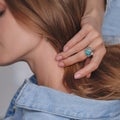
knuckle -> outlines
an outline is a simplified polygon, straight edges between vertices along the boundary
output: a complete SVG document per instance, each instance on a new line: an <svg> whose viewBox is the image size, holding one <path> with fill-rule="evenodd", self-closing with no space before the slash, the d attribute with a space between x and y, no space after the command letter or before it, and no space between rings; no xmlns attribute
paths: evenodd
<svg viewBox="0 0 120 120"><path fill-rule="evenodd" d="M70 58L63 61L63 62L65 66L67 66L72 65L74 61Z"/></svg>
<svg viewBox="0 0 120 120"><path fill-rule="evenodd" d="M84 76L88 75L89 73L90 72L86 69L85 68L83 72L82 72Z"/></svg>
<svg viewBox="0 0 120 120"><path fill-rule="evenodd" d="M84 57L80 54L82 53L78 53L76 56L76 58L77 62L81 61L83 58Z"/></svg>
<svg viewBox="0 0 120 120"><path fill-rule="evenodd" d="M90 32L90 36L94 39L96 39L100 41L103 41L100 39L100 35L97 31L96 33L96 30L91 30Z"/></svg>
<svg viewBox="0 0 120 120"><path fill-rule="evenodd" d="M70 56L70 52L69 51L67 52L61 54L61 55L63 59L64 59Z"/></svg>
<svg viewBox="0 0 120 120"><path fill-rule="evenodd" d="M101 38L101 44L105 49L105 45L103 40Z"/></svg>
<svg viewBox="0 0 120 120"><path fill-rule="evenodd" d="M99 31L98 33L95 29L94 31L94 35L99 38L101 37Z"/></svg>
<svg viewBox="0 0 120 120"><path fill-rule="evenodd" d="M96 42L100 49L104 50L105 46L103 40L100 38L99 37L96 41Z"/></svg>
<svg viewBox="0 0 120 120"><path fill-rule="evenodd" d="M104 43L102 39L100 39L100 43L103 47L104 45Z"/></svg>
<svg viewBox="0 0 120 120"><path fill-rule="evenodd" d="M104 44L102 40L103 39L98 39L99 46L104 46Z"/></svg>
<svg viewBox="0 0 120 120"><path fill-rule="evenodd" d="M66 55L62 55L62 59L67 59L69 57Z"/></svg>
<svg viewBox="0 0 120 120"><path fill-rule="evenodd" d="M85 72L87 72L86 68L84 68L79 72L83 75L81 76L86 76L84 75L88 73Z"/></svg>
<svg viewBox="0 0 120 120"><path fill-rule="evenodd" d="M84 27L84 30L89 31L93 29L93 28L90 24L86 24Z"/></svg>
<svg viewBox="0 0 120 120"><path fill-rule="evenodd" d="M70 48L72 46L73 42L74 41L69 41L66 45L67 48Z"/></svg>
<svg viewBox="0 0 120 120"><path fill-rule="evenodd" d="M105 55L107 51L104 45L102 48L101 46L101 54Z"/></svg>
<svg viewBox="0 0 120 120"><path fill-rule="evenodd" d="M76 61L80 61L80 55L76 55Z"/></svg>
<svg viewBox="0 0 120 120"><path fill-rule="evenodd" d="M92 70L96 70L97 69L99 65L96 63L94 63L92 69Z"/></svg>
<svg viewBox="0 0 120 120"><path fill-rule="evenodd" d="M107 51L105 47L103 53L105 55Z"/></svg>

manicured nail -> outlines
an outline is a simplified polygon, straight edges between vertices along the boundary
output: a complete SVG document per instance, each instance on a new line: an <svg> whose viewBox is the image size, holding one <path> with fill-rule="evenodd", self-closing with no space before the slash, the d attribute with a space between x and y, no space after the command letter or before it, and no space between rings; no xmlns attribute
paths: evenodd
<svg viewBox="0 0 120 120"><path fill-rule="evenodd" d="M63 51L65 52L68 51L69 48L68 47L64 47Z"/></svg>
<svg viewBox="0 0 120 120"><path fill-rule="evenodd" d="M79 73L77 74L75 74L74 78L77 79L81 78L81 74Z"/></svg>
<svg viewBox="0 0 120 120"><path fill-rule="evenodd" d="M58 64L60 67L64 67L64 63L63 62L59 62Z"/></svg>
<svg viewBox="0 0 120 120"><path fill-rule="evenodd" d="M62 56L60 55L59 54L56 58L57 61L62 60Z"/></svg>

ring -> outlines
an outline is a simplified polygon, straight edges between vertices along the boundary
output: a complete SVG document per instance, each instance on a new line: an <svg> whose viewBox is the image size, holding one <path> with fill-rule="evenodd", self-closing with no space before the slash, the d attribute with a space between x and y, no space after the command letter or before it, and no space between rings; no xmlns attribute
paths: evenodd
<svg viewBox="0 0 120 120"><path fill-rule="evenodd" d="M84 51L86 56L89 57L93 56L93 49L91 47L87 47Z"/></svg>

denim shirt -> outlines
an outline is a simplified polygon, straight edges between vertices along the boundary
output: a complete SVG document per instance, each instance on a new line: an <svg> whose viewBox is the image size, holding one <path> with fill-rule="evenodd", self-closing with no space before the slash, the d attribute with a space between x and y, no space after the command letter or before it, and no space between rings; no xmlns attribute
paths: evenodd
<svg viewBox="0 0 120 120"><path fill-rule="evenodd" d="M34 75L31 78L25 81L23 85L19 88L16 94L13 98L5 118L3 119L6 120L120 120L120 100L108 100L110 101L98 100L88 99L77 96L73 94L69 94L65 93L43 86L38 86Z"/></svg>
<svg viewBox="0 0 120 120"><path fill-rule="evenodd" d="M120 0L107 0L107 4L106 11L103 22L102 33L104 35L110 35L120 37Z"/></svg>

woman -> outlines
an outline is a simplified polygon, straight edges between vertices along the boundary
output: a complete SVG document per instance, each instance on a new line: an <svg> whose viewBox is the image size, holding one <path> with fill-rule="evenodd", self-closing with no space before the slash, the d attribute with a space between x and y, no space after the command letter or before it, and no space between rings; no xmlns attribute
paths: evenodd
<svg viewBox="0 0 120 120"><path fill-rule="evenodd" d="M1 44L0 49L0 65L7 65L22 60L27 62L30 66L32 70L35 75L26 81L23 86L19 89L12 101L9 109L6 116L5 120L62 120L79 119L86 120L101 119L116 120L120 118L120 100L116 100L120 98L120 90L119 86L120 82L120 75L116 72L120 70L119 58L120 56L120 45L111 46L107 47L108 52L98 70L92 75L91 79L87 79L87 78L75 80L74 78L74 74L76 71L84 66L84 62L77 63L64 69L58 67L57 63L54 59L58 52L62 51L63 47L68 41L71 38L81 29L80 23L85 9L85 5L86 5L84 0L78 0L74 1L70 0L42 0L44 1L34 0L25 1L7 0L4 1L0 0L0 7L1 11L0 24L1 27L0 32L0 40ZM116 62L110 66L111 62L109 59ZM98 100L86 99L88 98L93 98Z"/></svg>

